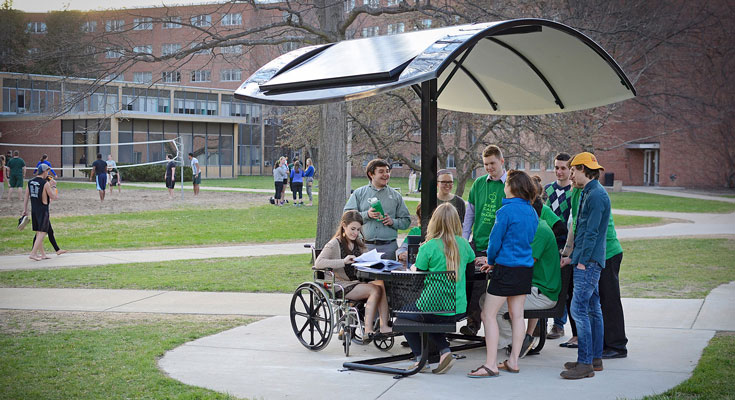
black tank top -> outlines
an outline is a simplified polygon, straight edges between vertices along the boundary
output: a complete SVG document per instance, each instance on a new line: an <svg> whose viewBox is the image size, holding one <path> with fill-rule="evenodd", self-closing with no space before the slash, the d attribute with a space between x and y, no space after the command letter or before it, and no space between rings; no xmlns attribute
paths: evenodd
<svg viewBox="0 0 735 400"><path fill-rule="evenodd" d="M363 253L357 244L354 244L351 252L347 247L342 241L338 239L340 247L340 255L342 259L343 259L349 255L359 256ZM355 269L350 263L349 265L345 265L344 270L346 274L350 280L357 280Z"/></svg>
<svg viewBox="0 0 735 400"><path fill-rule="evenodd" d="M44 187L48 182L44 179L39 177L35 177L28 182L28 184L32 209L36 209L36 210L44 208L48 206L47 204L43 204L42 200L42 196Z"/></svg>

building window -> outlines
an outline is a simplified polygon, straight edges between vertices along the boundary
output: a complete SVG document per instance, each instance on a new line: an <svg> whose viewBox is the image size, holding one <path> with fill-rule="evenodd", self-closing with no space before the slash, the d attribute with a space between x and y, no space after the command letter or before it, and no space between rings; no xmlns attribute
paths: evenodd
<svg viewBox="0 0 735 400"><path fill-rule="evenodd" d="M387 27L387 33L388 35L402 33L405 31L405 24L401 22L402 23L390 24Z"/></svg>
<svg viewBox="0 0 735 400"><path fill-rule="evenodd" d="M221 22L223 26L238 26L242 25L242 14L238 13L234 13L230 14L224 14Z"/></svg>
<svg viewBox="0 0 735 400"><path fill-rule="evenodd" d="M546 170L549 171L554 171L555 169L555 153L551 152L550 151L547 155L547 163Z"/></svg>
<svg viewBox="0 0 735 400"><path fill-rule="evenodd" d="M168 17L162 24L162 29L174 29L181 28L181 17L177 16L171 16L173 17Z"/></svg>
<svg viewBox="0 0 735 400"><path fill-rule="evenodd" d="M209 70L196 70L191 72L191 82L210 82L211 80L211 71Z"/></svg>
<svg viewBox="0 0 735 400"><path fill-rule="evenodd" d="M110 74L106 76L103 80L106 81L116 81L120 82L124 81L124 74L122 73L118 74Z"/></svg>
<svg viewBox="0 0 735 400"><path fill-rule="evenodd" d="M92 33L96 31L97 23L97 21L88 21L83 23L81 28L82 32L88 33Z"/></svg>
<svg viewBox="0 0 735 400"><path fill-rule="evenodd" d="M197 16L193 16L190 20L192 25L198 27L206 27L211 26L211 16L209 15L198 15Z"/></svg>
<svg viewBox="0 0 735 400"><path fill-rule="evenodd" d="M363 37L367 37L378 36L379 34L379 29L378 25L373 27L366 27L362 29L362 35Z"/></svg>
<svg viewBox="0 0 735 400"><path fill-rule="evenodd" d="M242 71L237 69L226 69L220 71L221 77L221 81L225 82L234 81L241 81Z"/></svg>
<svg viewBox="0 0 735 400"><path fill-rule="evenodd" d="M124 20L107 20L105 23L105 30L108 32L116 32L123 31L124 27Z"/></svg>
<svg viewBox="0 0 735 400"><path fill-rule="evenodd" d="M162 47L162 56L165 56L173 54L178 52L181 51L181 45L179 44L163 44Z"/></svg>
<svg viewBox="0 0 735 400"><path fill-rule="evenodd" d="M161 78L163 82L168 83L174 83L181 82L181 76L180 72L176 71L165 71L161 73L162 77Z"/></svg>
<svg viewBox="0 0 735 400"><path fill-rule="evenodd" d="M224 54L242 54L242 46L240 45L236 45L232 46L227 46L221 47L221 53Z"/></svg>
<svg viewBox="0 0 735 400"><path fill-rule="evenodd" d="M455 159L453 154L449 154L447 157L446 164L446 168L456 168L455 163Z"/></svg>
<svg viewBox="0 0 735 400"><path fill-rule="evenodd" d="M379 0L363 0L363 5L370 7L378 7L379 5Z"/></svg>
<svg viewBox="0 0 735 400"><path fill-rule="evenodd" d="M152 47L152 45L145 45L141 46L135 46L133 49L134 52L137 53L153 54Z"/></svg>
<svg viewBox="0 0 735 400"><path fill-rule="evenodd" d="M519 157L515 157L514 164L514 169L519 170L524 170L525 168L525 161L523 158Z"/></svg>
<svg viewBox="0 0 735 400"><path fill-rule="evenodd" d="M424 19L420 21L421 30L422 29L427 29L431 28L432 24L432 20L430 19Z"/></svg>
<svg viewBox="0 0 735 400"><path fill-rule="evenodd" d="M133 21L133 29L136 30L152 30L153 28L152 18L150 17L144 17L142 18L135 18Z"/></svg>
<svg viewBox="0 0 735 400"><path fill-rule="evenodd" d="M109 59L120 58L123 54L122 50L118 49L114 49L108 48L106 50L105 57Z"/></svg>
<svg viewBox="0 0 735 400"><path fill-rule="evenodd" d="M344 6L345 12L349 13L351 11L355 8L356 4L355 0L346 0Z"/></svg>
<svg viewBox="0 0 735 400"><path fill-rule="evenodd" d="M530 154L530 170L533 171L540 171L541 167L540 154L536 152Z"/></svg>
<svg viewBox="0 0 735 400"><path fill-rule="evenodd" d="M394 6L398 5L398 0L387 0L387 6Z"/></svg>
<svg viewBox="0 0 735 400"><path fill-rule="evenodd" d="M27 25L27 32L30 33L38 34L42 33L46 33L47 31L46 23L44 22L29 22Z"/></svg>
<svg viewBox="0 0 735 400"><path fill-rule="evenodd" d="M152 72L134 72L133 81L137 83L152 83Z"/></svg>

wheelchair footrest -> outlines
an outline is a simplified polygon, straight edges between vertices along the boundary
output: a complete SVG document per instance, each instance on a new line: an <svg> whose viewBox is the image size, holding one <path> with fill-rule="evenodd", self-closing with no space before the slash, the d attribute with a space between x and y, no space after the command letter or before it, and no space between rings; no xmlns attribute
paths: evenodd
<svg viewBox="0 0 735 400"><path fill-rule="evenodd" d="M396 318L393 323L393 332L415 332L419 333L424 332L441 333L452 332L456 332L456 323L435 323L421 322L400 318Z"/></svg>

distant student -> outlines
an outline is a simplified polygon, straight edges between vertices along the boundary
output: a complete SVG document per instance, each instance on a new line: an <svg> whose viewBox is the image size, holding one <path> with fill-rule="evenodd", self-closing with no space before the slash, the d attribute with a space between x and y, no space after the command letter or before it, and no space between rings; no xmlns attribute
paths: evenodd
<svg viewBox="0 0 735 400"><path fill-rule="evenodd" d="M22 215L27 216L29 201L31 205L31 220L35 237L35 242L29 258L35 261L49 258L45 253L43 247L43 240L51 229L49 217L49 201L57 199L55 184L47 182L49 167L50 166L43 164L39 166L37 176L28 182L28 187L25 193L24 209Z"/></svg>
<svg viewBox="0 0 735 400"><path fill-rule="evenodd" d="M307 206L313 206L313 196L312 192L314 179L315 171L311 158L306 158L306 169L304 170L304 174L306 190L307 194L309 198L309 202Z"/></svg>
<svg viewBox="0 0 735 400"><path fill-rule="evenodd" d="M36 168L33 173L34 173L34 175L38 174L38 171L41 164L45 164L45 165L49 166L49 170L51 175L53 175L56 179L57 175L53 169L50 162L48 160L48 156L47 154L43 154L39 162L37 163Z"/></svg>
<svg viewBox="0 0 735 400"><path fill-rule="evenodd" d="M197 196L199 193L199 188L201 181L201 172L198 160L191 151L188 155L192 171L192 178L194 195Z"/></svg>
<svg viewBox="0 0 735 400"><path fill-rule="evenodd" d="M302 192L303 188L303 184L304 170L302 169L299 161L295 161L292 169L290 174L291 188L292 188L293 204L295 206L303 206L303 196ZM298 195L298 203L297 200L297 193Z"/></svg>
<svg viewBox="0 0 735 400"><path fill-rule="evenodd" d="M6 177L8 176L8 169L6 166L6 158L4 155L0 155L0 199L2 199L4 194Z"/></svg>
<svg viewBox="0 0 735 400"><path fill-rule="evenodd" d="M11 159L7 161L7 166L9 170L9 196L12 201L12 194L14 190L18 192L18 200L21 200L23 193L22 194L23 183L24 169L26 165L23 159L19 155L19 151L15 150Z"/></svg>
<svg viewBox="0 0 735 400"><path fill-rule="evenodd" d="M534 263L532 245L538 226L538 217L531 205L536 196L536 189L530 177L524 171L510 170L507 175L504 190L505 197L502 201L502 206L497 212L493 227L490 233L487 254L487 263L480 268L482 272L492 271L482 313L482 320L485 328L486 350L486 363L467 374L472 378L484 378L497 376L499 368L516 374L519 370L518 362L526 335L526 328L524 318L524 306L526 295L531 293ZM496 317L501 307L507 301L512 327L512 349L509 359L504 361L501 365L497 365L497 352L499 337L499 328Z"/></svg>
<svg viewBox="0 0 735 400"><path fill-rule="evenodd" d="M174 195L173 197L173 192L175 185L175 171L176 165L171 154L167 154L165 158L169 161L166 165L165 177L166 187L169 193L169 199L173 201Z"/></svg>
<svg viewBox="0 0 735 400"><path fill-rule="evenodd" d="M95 180L97 189L100 197L100 201L104 201L105 196L105 192L107 184L107 163L102 160L102 154L98 152L97 159L92 164L92 169L91 173L90 178Z"/></svg>

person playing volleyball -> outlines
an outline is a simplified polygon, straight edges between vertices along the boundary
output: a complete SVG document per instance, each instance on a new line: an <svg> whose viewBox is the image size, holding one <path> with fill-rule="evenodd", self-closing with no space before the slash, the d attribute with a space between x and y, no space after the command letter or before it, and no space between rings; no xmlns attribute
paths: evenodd
<svg viewBox="0 0 735 400"><path fill-rule="evenodd" d="M105 196L105 192L107 184L107 163L102 160L102 154L98 152L97 156L97 160L92 163L92 170L90 176L94 179L96 183L96 187L98 191L101 201L104 201Z"/></svg>

